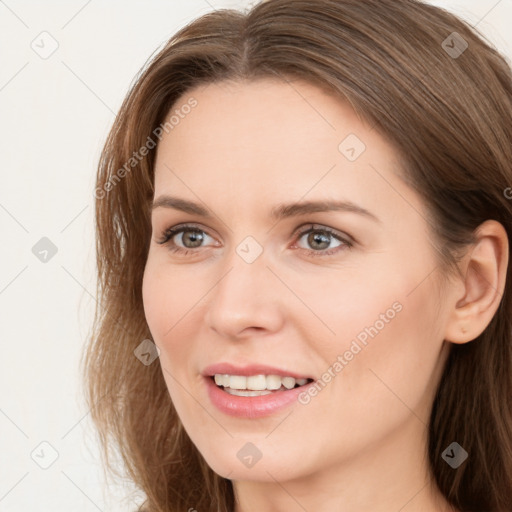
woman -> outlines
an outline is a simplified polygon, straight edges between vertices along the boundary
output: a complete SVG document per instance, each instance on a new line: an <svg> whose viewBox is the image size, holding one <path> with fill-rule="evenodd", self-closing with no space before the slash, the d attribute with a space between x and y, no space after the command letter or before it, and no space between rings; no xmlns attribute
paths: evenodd
<svg viewBox="0 0 512 512"><path fill-rule="evenodd" d="M512 73L504 59L464 22L437 7L410 0L269 0L244 13L224 9L205 15L179 31L145 68L125 99L105 146L98 170L96 196L99 305L84 367L89 399L108 462L117 448L131 478L147 495L143 511L297 511L301 510L502 512L512 510L512 333L508 241L512 231Z"/></svg>

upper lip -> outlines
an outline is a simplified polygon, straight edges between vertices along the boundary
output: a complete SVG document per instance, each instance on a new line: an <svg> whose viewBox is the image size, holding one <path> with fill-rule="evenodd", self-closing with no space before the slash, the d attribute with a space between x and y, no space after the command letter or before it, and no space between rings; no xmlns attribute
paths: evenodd
<svg viewBox="0 0 512 512"><path fill-rule="evenodd" d="M210 377L216 374L224 374L245 376L262 375L275 375L283 377L292 377L296 379L311 379L312 377L288 370L262 364L252 364L243 366L239 366L226 362L222 362L207 366L202 373L205 376Z"/></svg>

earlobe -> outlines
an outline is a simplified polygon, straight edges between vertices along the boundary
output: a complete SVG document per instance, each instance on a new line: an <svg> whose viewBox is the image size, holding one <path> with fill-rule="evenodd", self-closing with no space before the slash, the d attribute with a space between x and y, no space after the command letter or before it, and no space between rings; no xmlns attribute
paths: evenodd
<svg viewBox="0 0 512 512"><path fill-rule="evenodd" d="M509 254L509 247L507 234L502 224L494 220L488 220L481 224L475 232L477 238L475 244L471 246L464 261L465 277L462 297L455 297L452 311L445 331L445 340L459 344L466 343L475 339L481 334L490 323L498 308L504 293Z"/></svg>

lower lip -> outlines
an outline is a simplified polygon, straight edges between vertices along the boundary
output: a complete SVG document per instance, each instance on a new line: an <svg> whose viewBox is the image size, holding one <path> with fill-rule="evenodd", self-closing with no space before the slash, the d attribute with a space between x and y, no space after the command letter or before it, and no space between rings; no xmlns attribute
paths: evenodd
<svg viewBox="0 0 512 512"><path fill-rule="evenodd" d="M232 416L244 418L256 418L268 416L281 410L297 401L300 394L305 391L308 385L304 385L290 390L274 392L270 394L252 397L244 397L229 394L215 384L212 378L205 377L208 392L211 402L222 412Z"/></svg>

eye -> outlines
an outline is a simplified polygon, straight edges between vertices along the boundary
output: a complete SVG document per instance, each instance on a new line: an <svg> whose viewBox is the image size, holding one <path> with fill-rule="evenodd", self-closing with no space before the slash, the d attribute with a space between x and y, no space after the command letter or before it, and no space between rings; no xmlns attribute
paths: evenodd
<svg viewBox="0 0 512 512"><path fill-rule="evenodd" d="M353 243L348 236L345 237L331 229L324 226L315 227L314 225L308 229L299 231L296 235L300 240L307 235L306 242L309 246L315 248L315 250L306 250L309 256L327 256L352 247ZM327 247L332 243L333 239L339 242L339 244L326 252Z"/></svg>
<svg viewBox="0 0 512 512"><path fill-rule="evenodd" d="M206 237L212 238L205 231L194 225L179 225L166 229L162 235L161 239L156 242L162 245L169 244L169 251L179 253L184 255L193 252L194 249L201 247L201 243L205 240ZM175 237L178 239L181 238L181 242L184 246L177 245L175 241L171 240ZM177 237L178 233L183 235L181 237Z"/></svg>
<svg viewBox="0 0 512 512"><path fill-rule="evenodd" d="M307 235L306 241L313 249L304 249L309 256L327 256L352 247L354 243L348 235L344 236L333 230L324 226L310 225L309 229L303 229L295 233L295 237L300 240ZM203 247L202 243L208 238L214 239L198 226L189 224L174 226L165 230L162 234L162 237L156 242L162 245L168 244L171 252L185 255L193 253L197 249ZM339 243L333 248L326 250L333 240ZM182 245L178 244L174 240L175 237L177 241L180 237ZM296 248L297 244L291 247ZM181 234L181 237L176 236Z"/></svg>

